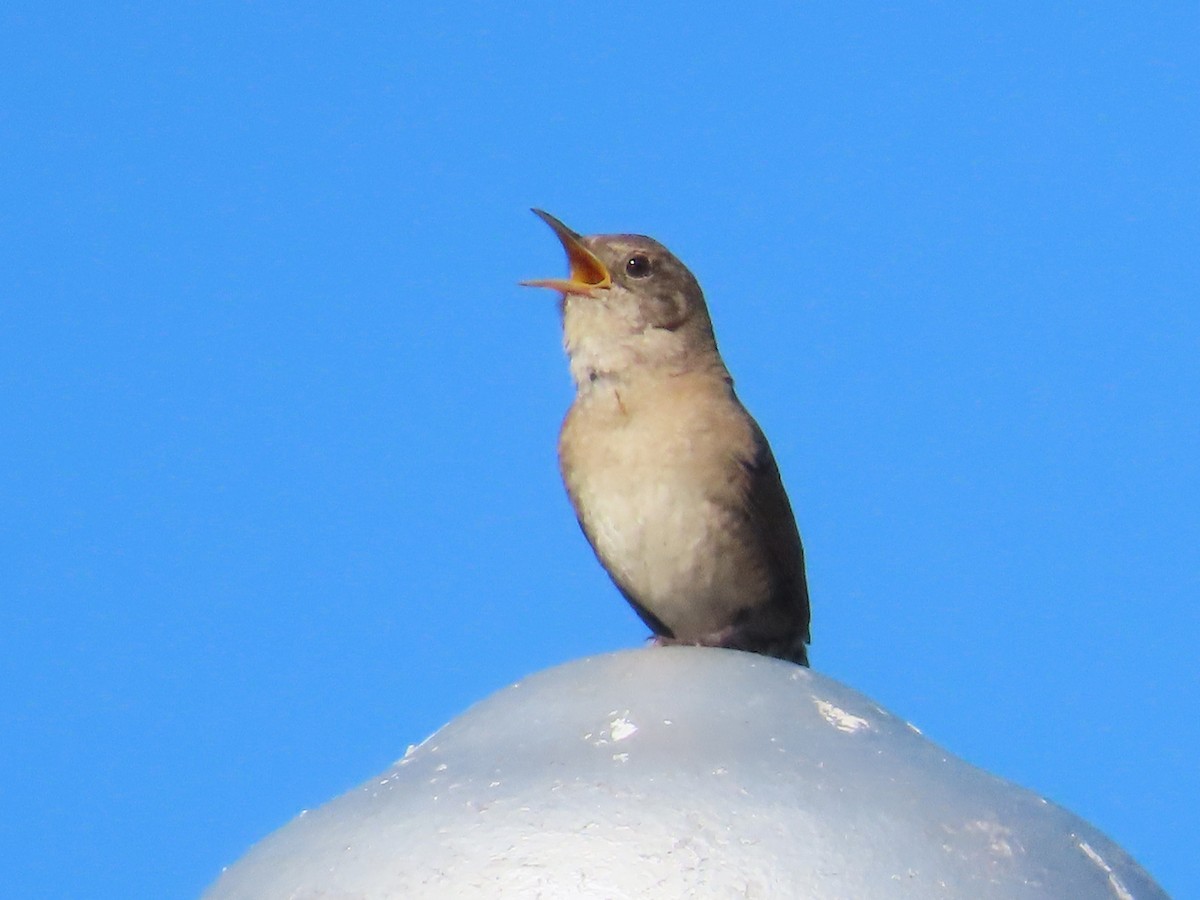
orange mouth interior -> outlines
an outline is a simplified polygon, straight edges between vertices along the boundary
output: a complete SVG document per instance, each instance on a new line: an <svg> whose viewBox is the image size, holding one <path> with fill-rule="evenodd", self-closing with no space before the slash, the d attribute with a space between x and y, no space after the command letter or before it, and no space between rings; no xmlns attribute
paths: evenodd
<svg viewBox="0 0 1200 900"><path fill-rule="evenodd" d="M592 295L596 290L608 288L611 284L611 276L606 266L582 244L581 236L576 233L555 217L539 209L533 209L534 213L544 220L555 232L567 253L570 275L568 279L541 279L522 281L523 286L551 288L566 293Z"/></svg>

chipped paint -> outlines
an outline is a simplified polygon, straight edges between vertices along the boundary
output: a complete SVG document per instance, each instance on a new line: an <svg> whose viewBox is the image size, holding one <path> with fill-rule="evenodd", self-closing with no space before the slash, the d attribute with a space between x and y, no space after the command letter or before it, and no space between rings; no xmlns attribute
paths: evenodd
<svg viewBox="0 0 1200 900"><path fill-rule="evenodd" d="M1134 900L1133 896L1124 885L1114 871L1097 851L1095 851L1085 840L1077 840L1077 845L1084 854L1099 868L1106 873L1109 885L1114 895L1119 900Z"/></svg>
<svg viewBox="0 0 1200 900"><path fill-rule="evenodd" d="M610 724L610 732L611 738L615 743L626 739L638 731L638 727L627 719L620 717L613 720Z"/></svg>
<svg viewBox="0 0 1200 900"><path fill-rule="evenodd" d="M846 733L853 733L863 729L870 729L870 724L868 720L862 717L851 714L829 702L824 700L815 700L819 712L830 724L834 725L837 729Z"/></svg>

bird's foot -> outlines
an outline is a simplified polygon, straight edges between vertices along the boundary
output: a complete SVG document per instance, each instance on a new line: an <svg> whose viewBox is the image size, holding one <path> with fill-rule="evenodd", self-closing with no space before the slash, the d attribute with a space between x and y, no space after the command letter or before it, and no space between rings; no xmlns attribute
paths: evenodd
<svg viewBox="0 0 1200 900"><path fill-rule="evenodd" d="M739 639L739 630L733 625L709 634L685 639L671 636L657 635L652 636L651 640L652 646L697 646L716 647L734 649L742 649Z"/></svg>
<svg viewBox="0 0 1200 900"><path fill-rule="evenodd" d="M737 625L731 625L705 635L684 639L659 635L653 636L651 643L655 646L697 646L729 649L755 653L787 660L804 666L808 665L807 655L803 640L776 641L764 640L759 636L748 633L746 629Z"/></svg>

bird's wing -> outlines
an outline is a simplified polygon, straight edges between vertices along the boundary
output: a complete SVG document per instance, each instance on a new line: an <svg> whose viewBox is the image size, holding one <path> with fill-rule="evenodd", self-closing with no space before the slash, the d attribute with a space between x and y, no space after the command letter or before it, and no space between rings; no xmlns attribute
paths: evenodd
<svg viewBox="0 0 1200 900"><path fill-rule="evenodd" d="M778 467L766 438L756 422L747 413L746 417L750 432L738 460L746 475L747 507L753 529L778 579L774 592L778 601L788 606L801 622L806 643L809 639L810 610L802 544L792 509L782 482Z"/></svg>

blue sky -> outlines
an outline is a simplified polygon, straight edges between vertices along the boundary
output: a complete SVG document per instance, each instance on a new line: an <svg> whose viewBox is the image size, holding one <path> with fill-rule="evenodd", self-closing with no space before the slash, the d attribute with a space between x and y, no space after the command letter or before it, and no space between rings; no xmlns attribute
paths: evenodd
<svg viewBox="0 0 1200 900"><path fill-rule="evenodd" d="M598 4L521 4L15 4L1 12L0 287L0 547L1 895L64 898L193 897L257 838L379 771L466 706L526 674L576 657L640 644L644 629L610 585L578 532L558 480L554 439L571 395L552 294L517 288L518 279L562 273L562 249L527 207L543 206L579 230L648 232L670 246L700 277L738 390L771 438L805 538L813 603L813 665L912 721L952 752L1077 811L1122 844L1175 896L1200 896L1197 634L1200 575L1199 15L1194 4L760 4L717 15L677 3Z"/></svg>

